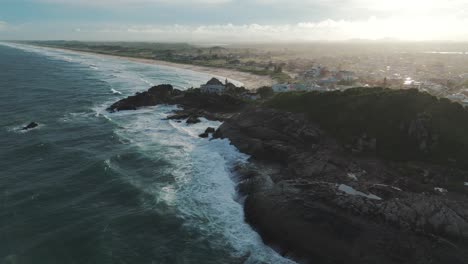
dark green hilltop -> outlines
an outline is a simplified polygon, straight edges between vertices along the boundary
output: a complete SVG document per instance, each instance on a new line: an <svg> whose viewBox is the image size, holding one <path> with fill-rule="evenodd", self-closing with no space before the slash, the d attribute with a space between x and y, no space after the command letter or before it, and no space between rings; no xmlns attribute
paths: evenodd
<svg viewBox="0 0 468 264"><path fill-rule="evenodd" d="M344 144L350 144L358 137L365 136L376 140L376 153L385 158L401 161L410 160L418 160L429 161L441 164L452 164L462 168L468 168L468 110L459 104L446 99L440 99L427 93L419 92L415 89L401 90L396 90L381 88L355 88L344 91L336 91L324 93L316 92L302 92L278 94L266 103L267 106L288 111L305 113L309 119L320 124L320 125Z"/></svg>

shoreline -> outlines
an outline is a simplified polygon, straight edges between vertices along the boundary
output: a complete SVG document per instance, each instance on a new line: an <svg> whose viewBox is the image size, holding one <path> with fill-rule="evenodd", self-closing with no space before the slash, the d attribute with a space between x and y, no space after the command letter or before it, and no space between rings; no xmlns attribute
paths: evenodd
<svg viewBox="0 0 468 264"><path fill-rule="evenodd" d="M84 51L62 48L39 46L32 45L32 46L71 52L75 52L81 54L91 54L93 55L119 59L135 62L147 64L163 66L192 71L200 73L209 74L214 76L211 77L221 77L225 78L242 83L246 89L253 90L259 88L263 86L270 86L274 83L272 78L268 76L264 76L256 75L250 73L237 71L236 70L221 68L212 68L204 66L193 65L170 62L166 61L131 57L115 55L104 54L90 51Z"/></svg>
<svg viewBox="0 0 468 264"><path fill-rule="evenodd" d="M201 122L200 117L224 122L216 129L208 127L199 137L208 139L227 139L239 152L250 156L247 162L234 167L236 192L243 198L244 220L258 233L264 243L286 258L305 263L321 262L332 263L419 263L468 263L467 245L458 242L468 237L468 218L465 214L467 196L462 186L466 186L466 170L458 169L450 164L440 164L422 160L417 157L402 161L381 157L376 151L377 134L374 139L357 135L350 152L339 142L340 138L322 129L320 120L313 121L300 112L294 113L261 105L251 105L245 102L215 94L186 91L175 91L171 85L159 85L148 90L120 100L109 107L108 111L123 111L161 104L179 105L182 109L174 112L167 119L193 124ZM379 92L393 103L395 98L386 90ZM416 134L431 130L424 126L418 126ZM413 120L421 120L418 111L414 111ZM421 139L410 138L416 148ZM405 122L403 118L394 126L401 131L400 122ZM433 100L434 104L448 104L440 101ZM449 180L446 175L448 167L451 171ZM367 98L357 102L371 101ZM373 93L362 96L372 97ZM412 145L405 151L411 151ZM433 240L438 236L442 240ZM440 106L436 109L447 109ZM294 105L299 105L297 99Z"/></svg>

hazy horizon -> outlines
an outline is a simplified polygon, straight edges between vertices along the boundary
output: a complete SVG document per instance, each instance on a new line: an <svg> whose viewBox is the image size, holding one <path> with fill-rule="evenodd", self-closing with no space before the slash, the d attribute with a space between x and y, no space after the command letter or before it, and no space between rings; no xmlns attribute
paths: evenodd
<svg viewBox="0 0 468 264"><path fill-rule="evenodd" d="M320 0L316 1L298 0L195 0L191 1L183 0L170 1L166 0L103 0L99 1L81 0L4 0L0 5L0 40L67 40L90 41L146 41L153 42L230 43L299 42L367 40L418 41L468 41L468 2L457 0L446 1L438 0L387 1L355 0Z"/></svg>

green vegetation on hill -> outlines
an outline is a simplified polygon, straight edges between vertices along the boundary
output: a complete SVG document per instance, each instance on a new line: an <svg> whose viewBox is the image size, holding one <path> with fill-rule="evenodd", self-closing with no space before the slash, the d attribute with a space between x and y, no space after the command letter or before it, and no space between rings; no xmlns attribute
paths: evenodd
<svg viewBox="0 0 468 264"><path fill-rule="evenodd" d="M361 139L376 139L375 152L382 157L400 161L411 160L420 160L429 161L441 164L452 164L463 168L468 168L468 111L459 104L450 101L446 99L439 99L426 93L422 93L415 90L394 90L382 88L354 88L343 91L338 91L323 93L318 92L286 93L278 94L266 103L270 107L288 111L304 113L312 120L318 123L326 130L347 146L353 146Z"/></svg>

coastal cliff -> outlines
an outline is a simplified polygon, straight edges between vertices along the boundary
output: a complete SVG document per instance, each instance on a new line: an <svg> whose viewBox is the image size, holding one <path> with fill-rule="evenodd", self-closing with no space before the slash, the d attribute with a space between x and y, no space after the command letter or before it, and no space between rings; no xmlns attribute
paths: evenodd
<svg viewBox="0 0 468 264"><path fill-rule="evenodd" d="M249 164L235 167L238 190L244 199L246 221L252 225L267 243L283 254L303 263L468 263L468 196L466 184L468 177L462 154L466 151L463 138L453 139L453 134L440 126L456 127L453 120L464 120L468 115L464 109L442 100L412 91L401 92L384 89L354 89L344 92L287 94L275 97L262 105L250 105L233 96L201 93L197 90L180 91L166 85L153 87L146 92L129 97L112 105L108 111L117 111L158 104L176 104L184 107L171 118L182 119L201 116L225 122L214 132L214 138L226 138L242 152L251 155ZM460 124L454 133L462 135L465 124ZM385 109L389 104L398 107L399 111ZM450 121L444 123L444 116ZM462 147L454 147L459 142Z"/></svg>
<svg viewBox="0 0 468 264"><path fill-rule="evenodd" d="M227 120L215 133L215 137L228 138L240 151L251 155L250 165L237 167L236 172L239 178L238 189L246 197L245 204L246 219L262 236L265 242L277 248L283 254L305 263L467 263L468 213L466 192L445 191L452 182L466 176L466 172L456 169L415 162L403 163L384 160L374 156L351 154L317 125L310 121L302 114L296 114L265 108L256 108L247 110ZM458 183L463 188L461 179Z"/></svg>

